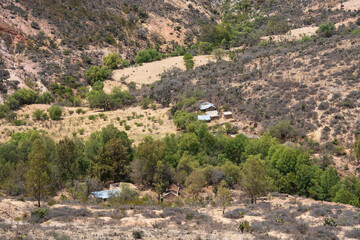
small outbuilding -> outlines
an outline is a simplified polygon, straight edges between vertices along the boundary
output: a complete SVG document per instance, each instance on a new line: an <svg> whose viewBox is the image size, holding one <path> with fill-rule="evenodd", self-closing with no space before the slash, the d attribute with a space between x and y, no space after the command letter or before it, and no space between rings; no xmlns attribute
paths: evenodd
<svg viewBox="0 0 360 240"><path fill-rule="evenodd" d="M210 122L211 121L211 117L207 115L198 115L198 120L201 121Z"/></svg>
<svg viewBox="0 0 360 240"><path fill-rule="evenodd" d="M224 112L223 114L226 119L229 119L233 117L233 116L232 112L228 111Z"/></svg>
<svg viewBox="0 0 360 240"><path fill-rule="evenodd" d="M216 106L211 103L207 102L203 102L205 103L201 103L200 106L200 110L203 111L215 111L217 109Z"/></svg>
<svg viewBox="0 0 360 240"><path fill-rule="evenodd" d="M206 112L206 115L211 117L210 118L211 120L218 119L219 119L219 112L217 111L210 111Z"/></svg>

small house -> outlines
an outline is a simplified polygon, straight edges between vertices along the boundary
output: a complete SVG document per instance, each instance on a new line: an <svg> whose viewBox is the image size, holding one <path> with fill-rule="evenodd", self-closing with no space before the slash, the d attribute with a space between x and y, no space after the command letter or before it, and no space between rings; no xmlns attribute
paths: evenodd
<svg viewBox="0 0 360 240"><path fill-rule="evenodd" d="M217 109L216 106L211 103L207 102L203 102L205 103L201 103L200 106L200 110L203 111L215 111Z"/></svg>
<svg viewBox="0 0 360 240"><path fill-rule="evenodd" d="M218 119L219 119L219 112L217 111L210 111L206 112L206 115L211 117L210 118L211 120Z"/></svg>
<svg viewBox="0 0 360 240"><path fill-rule="evenodd" d="M233 116L232 112L228 111L226 112L223 113L223 114L226 119L229 119L233 117Z"/></svg>
<svg viewBox="0 0 360 240"><path fill-rule="evenodd" d="M198 115L198 120L201 121L210 122L211 121L211 117L207 115Z"/></svg>

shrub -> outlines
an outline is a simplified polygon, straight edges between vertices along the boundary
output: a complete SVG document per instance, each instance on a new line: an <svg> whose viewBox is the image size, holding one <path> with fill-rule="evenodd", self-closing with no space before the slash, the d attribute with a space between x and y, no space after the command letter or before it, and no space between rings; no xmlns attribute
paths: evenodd
<svg viewBox="0 0 360 240"><path fill-rule="evenodd" d="M50 94L52 93L46 92L45 92L39 96L36 101L36 103L41 104L52 104L50 103L54 102L54 97Z"/></svg>
<svg viewBox="0 0 360 240"><path fill-rule="evenodd" d="M211 53L213 49L213 45L211 43L207 42L200 42L198 47L201 54L209 54Z"/></svg>
<svg viewBox="0 0 360 240"><path fill-rule="evenodd" d="M162 58L161 52L160 54L156 49L149 49L147 50L143 50L139 51L139 52L135 58L135 63L140 64L145 62L149 62L159 60Z"/></svg>
<svg viewBox="0 0 360 240"><path fill-rule="evenodd" d="M259 47L267 47L269 43L267 43L269 42L265 40L260 42L256 45Z"/></svg>
<svg viewBox="0 0 360 240"><path fill-rule="evenodd" d="M322 23L319 27L318 32L320 36L331 37L333 35L335 28L335 24L330 21Z"/></svg>
<svg viewBox="0 0 360 240"><path fill-rule="evenodd" d="M37 208L39 209L35 209L32 213L31 211L31 216L38 216L39 218L43 218L48 214L49 210L46 208Z"/></svg>
<svg viewBox="0 0 360 240"><path fill-rule="evenodd" d="M38 121L40 120L44 120L48 119L48 115L43 111L45 110L42 110L38 109L34 111L32 115L33 119L34 120Z"/></svg>
<svg viewBox="0 0 360 240"><path fill-rule="evenodd" d="M356 35L360 35L360 29L355 29L354 31L353 29L353 34Z"/></svg>
<svg viewBox="0 0 360 240"><path fill-rule="evenodd" d="M359 228L355 228L349 231L345 232L345 235L347 238L360 239L360 230Z"/></svg>
<svg viewBox="0 0 360 240"><path fill-rule="evenodd" d="M129 67L130 66L130 62L128 60L124 60L121 65L123 68Z"/></svg>
<svg viewBox="0 0 360 240"><path fill-rule="evenodd" d="M241 222L239 225L239 232L240 230L242 234L245 230L245 232L249 232L250 230L250 226L249 222L245 220L246 221Z"/></svg>
<svg viewBox="0 0 360 240"><path fill-rule="evenodd" d="M133 231L133 235L134 239L142 239L142 232L140 231Z"/></svg>
<svg viewBox="0 0 360 240"><path fill-rule="evenodd" d="M19 126L26 125L26 121L22 120L15 119L14 121L13 119L13 123L15 126Z"/></svg>
<svg viewBox="0 0 360 240"><path fill-rule="evenodd" d="M309 36L304 36L301 38L302 39L298 41L301 43L305 43L313 41L311 40L313 39Z"/></svg>
<svg viewBox="0 0 360 240"><path fill-rule="evenodd" d="M60 106L53 106L48 109L49 115L52 120L60 120L62 114L62 110Z"/></svg>
<svg viewBox="0 0 360 240"><path fill-rule="evenodd" d="M244 217L244 209L237 208L237 209L232 210L225 212L223 216L226 218L233 219L239 219Z"/></svg>
<svg viewBox="0 0 360 240"><path fill-rule="evenodd" d="M108 55L103 58L103 65L111 69L116 69L121 62L121 59L118 53L109 53Z"/></svg>
<svg viewBox="0 0 360 240"><path fill-rule="evenodd" d="M103 81L107 79L111 74L111 72L112 72L110 68L106 66L97 66L93 65L86 71L85 76L89 84L93 85L95 82L99 81Z"/></svg>
<svg viewBox="0 0 360 240"><path fill-rule="evenodd" d="M324 222L324 225L332 226L336 226L335 227L339 225L337 223L334 219L330 218L326 218Z"/></svg>

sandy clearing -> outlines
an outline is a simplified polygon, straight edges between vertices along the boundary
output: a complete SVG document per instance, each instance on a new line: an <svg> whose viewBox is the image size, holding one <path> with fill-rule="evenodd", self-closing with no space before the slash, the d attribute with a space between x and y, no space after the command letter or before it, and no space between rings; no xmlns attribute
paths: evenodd
<svg viewBox="0 0 360 240"><path fill-rule="evenodd" d="M260 39L268 41L271 37L271 39L276 42L287 41L292 41L301 39L304 36L310 36L315 35L317 30L318 30L318 27L304 27L302 28L294 29L283 35L279 35L267 36Z"/></svg>
<svg viewBox="0 0 360 240"><path fill-rule="evenodd" d="M136 143L140 142L145 136L151 136L156 139L162 138L167 134L176 133L176 128L171 119L169 119L167 113L170 108L148 109L144 110L138 106L104 112L100 110L93 110L83 107L86 112L85 114L76 114L76 107L63 107L63 116L61 120L57 121L50 120L44 121L32 121L32 114L37 108L45 111L51 106L42 104L26 105L17 112L19 119L23 119L28 123L24 126L16 126L5 121L0 122L0 142L5 142L9 140L13 132L24 132L34 128L45 131L49 135L56 141L68 137L72 137L73 133L76 133L78 137L85 139L89 137L91 133L96 131L110 124L114 124L120 131L125 131L132 140ZM98 116L103 113L107 118L106 121ZM90 115L96 115L96 120L89 120ZM117 118L126 122L121 125ZM125 128L125 124L131 127L128 131ZM132 119L133 114L139 117ZM24 116L29 115L28 119ZM71 110L74 113L70 114Z"/></svg>
<svg viewBox="0 0 360 240"><path fill-rule="evenodd" d="M360 8L360 0L352 0L342 3L344 7L343 6L344 10L359 10ZM335 7L334 6L333 10L338 9L342 8L341 7L341 3L340 3Z"/></svg>
<svg viewBox="0 0 360 240"><path fill-rule="evenodd" d="M147 63L145 63L141 66L135 66L119 70L114 70L112 80L119 82L124 81L127 83L134 82L139 85L146 84L150 84L161 79L160 76L162 73L167 71L173 68L178 68L182 70L186 70L184 63L183 56L179 56L173 57L168 58L158 61ZM195 64L195 68L206 64L209 62L214 62L215 60L214 56L210 55L204 55L200 56L195 56L194 58Z"/></svg>

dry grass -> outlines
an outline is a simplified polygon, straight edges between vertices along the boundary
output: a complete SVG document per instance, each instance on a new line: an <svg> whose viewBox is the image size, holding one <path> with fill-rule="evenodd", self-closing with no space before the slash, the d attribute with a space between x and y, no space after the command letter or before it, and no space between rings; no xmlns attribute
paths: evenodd
<svg viewBox="0 0 360 240"><path fill-rule="evenodd" d="M23 107L21 110L17 111L18 117L19 119L25 119L28 122L26 126L15 126L12 124L3 121L0 126L0 142L9 141L11 133L16 132L23 132L27 130L35 128L39 130L43 130L56 140L59 140L65 137L71 137L75 132L77 136L87 139L91 133L100 129L110 124L114 124L118 129L126 131L130 138L137 142L141 141L143 137L149 135L155 138L161 138L167 134L176 133L176 128L173 123L168 117L167 113L170 108L161 108L156 110L150 109L145 110L139 107L133 107L106 112L83 108L87 112L84 114L77 114L76 112L77 108L71 107L64 107L62 120L56 121L49 120L45 121L32 121L32 113L37 109L46 110L51 106L36 104ZM90 120L88 116L94 115L96 120ZM131 126L129 130L125 130L125 125ZM27 114L29 114L30 118L26 119L24 118ZM106 119L106 120L100 117L103 113ZM121 126L120 121L126 121ZM72 110L73 114L69 114Z"/></svg>

